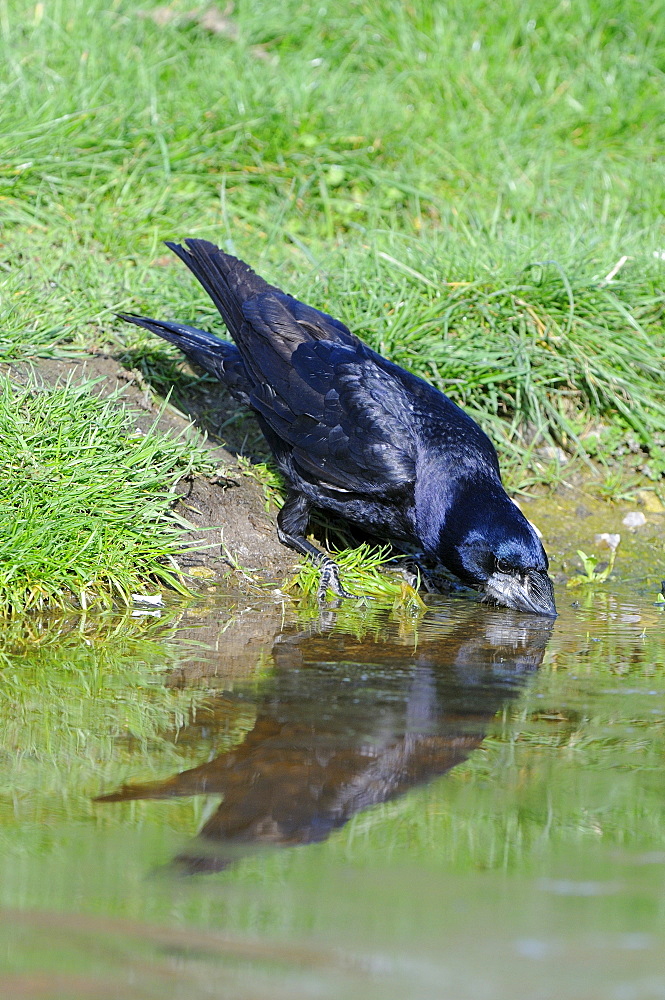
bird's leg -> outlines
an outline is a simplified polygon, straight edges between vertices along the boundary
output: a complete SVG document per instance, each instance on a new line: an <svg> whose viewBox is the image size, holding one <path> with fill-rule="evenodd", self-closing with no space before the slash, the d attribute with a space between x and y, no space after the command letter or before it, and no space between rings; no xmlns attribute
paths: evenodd
<svg viewBox="0 0 665 1000"><path fill-rule="evenodd" d="M346 591L341 582L339 568L335 562L328 556L322 553L319 564L321 568L319 585L317 591L317 599L320 604L325 604L327 591L329 590L338 597L343 598L355 598L356 595Z"/></svg>
<svg viewBox="0 0 665 1000"><path fill-rule="evenodd" d="M326 593L329 588L337 597L350 598L356 597L344 589L341 583L338 566L332 559L309 542L305 536L308 524L311 504L303 494L290 491L277 517L277 531L280 542L302 554L308 556L319 566L321 571L317 597L318 603L325 603Z"/></svg>

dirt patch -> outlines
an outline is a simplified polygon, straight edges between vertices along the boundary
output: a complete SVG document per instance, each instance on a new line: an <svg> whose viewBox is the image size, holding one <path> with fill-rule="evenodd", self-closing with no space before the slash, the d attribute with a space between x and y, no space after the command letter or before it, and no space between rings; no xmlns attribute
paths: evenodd
<svg viewBox="0 0 665 1000"><path fill-rule="evenodd" d="M262 488L240 473L235 480L221 484L214 483L201 476L194 476L177 484L181 499L176 508L177 512L196 527L188 536L195 544L206 546L179 558L180 565L195 576L223 576L231 568L240 573L257 571L276 578L294 567L297 560L295 555L277 541L274 511L267 512Z"/></svg>
<svg viewBox="0 0 665 1000"><path fill-rule="evenodd" d="M98 379L95 391L105 398L121 389L122 403L131 412L137 428L145 432L156 423L160 430L174 434L184 433L195 437L200 445L208 449L219 471L212 481L202 476L193 476L181 481L175 489L180 498L174 508L177 514L193 526L184 540L198 547L178 560L185 574L214 583L233 572L240 583L243 575L239 568L278 580L293 568L297 560L296 554L282 546L277 539L274 509L266 510L266 499L261 485L241 470L234 454L213 439L207 437L178 409L156 397L140 372L128 370L108 355L97 354L83 360L43 359L0 366L2 371L22 385L33 379L46 385L54 385L69 378L75 381ZM211 388L206 387L206 400L213 407Z"/></svg>

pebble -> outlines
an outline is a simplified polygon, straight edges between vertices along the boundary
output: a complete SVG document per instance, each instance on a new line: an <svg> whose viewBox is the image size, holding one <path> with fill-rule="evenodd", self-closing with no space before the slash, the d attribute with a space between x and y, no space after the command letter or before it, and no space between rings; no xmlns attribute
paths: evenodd
<svg viewBox="0 0 665 1000"><path fill-rule="evenodd" d="M134 603L159 607L163 606L164 602L161 594L159 592L158 594L152 595L132 594L131 597Z"/></svg>

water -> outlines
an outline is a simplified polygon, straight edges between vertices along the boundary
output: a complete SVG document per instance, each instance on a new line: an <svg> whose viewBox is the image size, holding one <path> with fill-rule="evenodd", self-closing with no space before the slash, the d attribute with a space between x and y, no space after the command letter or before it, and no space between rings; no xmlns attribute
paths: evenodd
<svg viewBox="0 0 665 1000"><path fill-rule="evenodd" d="M301 612L257 599L237 608L220 599L155 618L35 622L26 642L24 625L4 634L1 711L3 730L0 877L1 997L253 998L383 998L652 1000L665 997L665 615L647 599L601 589L557 594L561 616L554 622L439 597L419 617L371 606Z"/></svg>

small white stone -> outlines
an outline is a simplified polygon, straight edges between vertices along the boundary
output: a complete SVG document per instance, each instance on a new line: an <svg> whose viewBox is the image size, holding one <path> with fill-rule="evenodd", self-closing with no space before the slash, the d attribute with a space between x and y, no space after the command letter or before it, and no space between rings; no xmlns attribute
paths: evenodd
<svg viewBox="0 0 665 1000"><path fill-rule="evenodd" d="M159 593L155 595L148 595L132 594L131 597L134 603L152 606L155 607L160 607L164 605L163 596Z"/></svg>
<svg viewBox="0 0 665 1000"><path fill-rule="evenodd" d="M639 511L631 511L623 518L622 523L627 527L631 529L637 528L643 526L646 522L646 518L643 512Z"/></svg>

